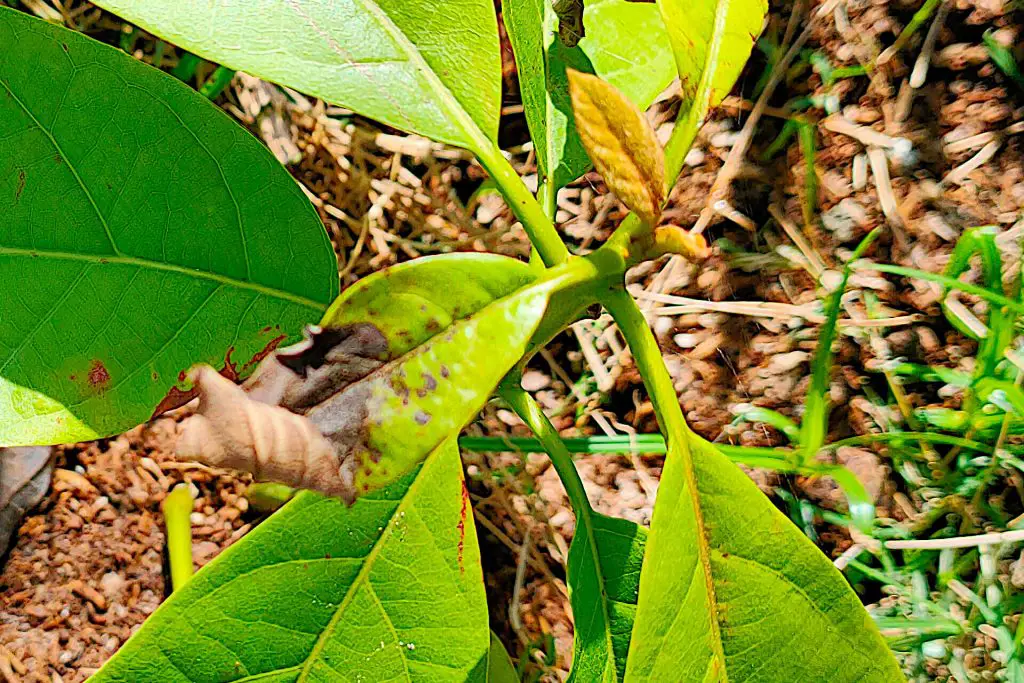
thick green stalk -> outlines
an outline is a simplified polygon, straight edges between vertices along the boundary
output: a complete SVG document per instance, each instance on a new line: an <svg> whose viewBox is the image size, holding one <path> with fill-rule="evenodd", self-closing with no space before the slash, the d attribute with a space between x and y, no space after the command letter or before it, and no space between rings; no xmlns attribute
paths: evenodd
<svg viewBox="0 0 1024 683"><path fill-rule="evenodd" d="M569 252L541 205L523 183L521 179L496 145L477 150L478 159L494 180L514 213L521 222L533 246L538 252L546 266L551 267L562 263L569 258Z"/></svg>
<svg viewBox="0 0 1024 683"><path fill-rule="evenodd" d="M617 324L632 352L636 366L648 390L657 417L665 434L688 434L689 430L678 402L674 386L663 360L660 348L642 313L631 296L623 289L617 289L608 293L602 301Z"/></svg>
<svg viewBox="0 0 1024 683"><path fill-rule="evenodd" d="M172 590L178 590L190 579L193 573L191 522L190 518L193 507L193 498L188 484L178 484L164 499L161 505L166 529L168 559L170 567Z"/></svg>

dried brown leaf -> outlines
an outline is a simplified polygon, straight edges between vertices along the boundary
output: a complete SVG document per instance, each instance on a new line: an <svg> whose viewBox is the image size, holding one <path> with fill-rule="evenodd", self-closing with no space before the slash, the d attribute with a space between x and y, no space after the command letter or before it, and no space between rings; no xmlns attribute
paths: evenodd
<svg viewBox="0 0 1024 683"><path fill-rule="evenodd" d="M0 448L0 556L5 553L11 538L19 526L25 513L39 501L49 488L52 465L50 447L20 447L18 448Z"/></svg>
<svg viewBox="0 0 1024 683"><path fill-rule="evenodd" d="M665 197L664 153L650 124L643 113L616 88L596 76L569 69L567 73L575 120L582 142L595 166L613 192L646 223L653 225L657 223Z"/></svg>
<svg viewBox="0 0 1024 683"><path fill-rule="evenodd" d="M360 396L358 381L382 366L388 344L372 324L322 330L314 327L304 342L277 352L263 362L243 389L208 366L199 366L189 373L201 400L196 414L185 421L176 451L182 458L251 473L259 481L273 481L342 498L351 503L356 494L352 479L358 464L357 451L364 449L367 396ZM341 401L335 400L341 391L354 385Z"/></svg>

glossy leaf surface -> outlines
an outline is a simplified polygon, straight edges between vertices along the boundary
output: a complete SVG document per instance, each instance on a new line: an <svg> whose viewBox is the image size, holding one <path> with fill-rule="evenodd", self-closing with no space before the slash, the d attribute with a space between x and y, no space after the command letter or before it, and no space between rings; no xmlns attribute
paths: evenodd
<svg viewBox="0 0 1024 683"><path fill-rule="evenodd" d="M372 275L341 295L325 316L323 326L328 327L363 322L375 325L388 341L391 361L364 380L347 388L333 400L344 402L347 394L367 399L365 449L355 481L358 492L380 487L414 466L439 443L459 430L479 412L501 378L523 355L546 310L553 287L551 281L523 287L535 277L527 264L501 256L457 254L421 259Z"/></svg>
<svg viewBox="0 0 1024 683"><path fill-rule="evenodd" d="M625 675L627 656L636 608L647 530L632 522L591 512L589 530L578 526L569 551L567 575L574 618L574 653L570 680L617 682Z"/></svg>
<svg viewBox="0 0 1024 683"><path fill-rule="evenodd" d="M641 580L640 596L629 656L627 680L768 681L903 681L900 669L854 592L828 559L764 497L751 480L714 447L686 430L668 435L669 449L660 484ZM795 642L813 643L813 653L800 653Z"/></svg>
<svg viewBox="0 0 1024 683"><path fill-rule="evenodd" d="M0 278L4 282L0 308L0 445L75 442L120 432L145 420L191 364L201 361L240 375L251 369L256 359L305 323L317 320L337 293L337 265L326 233L297 184L257 140L189 87L119 51L73 32L8 9L0 9L0 182Z"/></svg>
<svg viewBox="0 0 1024 683"><path fill-rule="evenodd" d="M337 0L330 3L316 0L229 0L212 3L205 0L100 0L99 5L165 39L213 61L305 92L401 129L474 150L496 139L500 104L501 70L496 17L491 0L448 0L439 4L430 0Z"/></svg>
<svg viewBox="0 0 1024 683"><path fill-rule="evenodd" d="M681 82L684 106L677 119L676 126L685 126L690 141L704 122L709 111L720 103L733 87L749 57L755 41L761 31L768 6L767 0L657 0L671 43Z"/></svg>
<svg viewBox="0 0 1024 683"><path fill-rule="evenodd" d="M165 602L92 680L98 683L149 681L187 682L268 681L460 681L486 679L490 646L487 609L473 516L462 480L461 462L453 439L446 442L416 470L390 486L367 496L351 506L310 493L302 493L236 545L226 550Z"/></svg>
<svg viewBox="0 0 1024 683"><path fill-rule="evenodd" d="M646 109L658 94L670 84L676 75L667 34L656 7L652 5L621 0L588 0L585 4L584 20L586 35L575 48L567 48L557 37L558 20L548 0L506 0L503 4L503 17L515 55L525 113L542 172L553 177L556 187L561 187L581 176L591 165L576 129L568 94L567 67L597 75L618 89L640 109Z"/></svg>

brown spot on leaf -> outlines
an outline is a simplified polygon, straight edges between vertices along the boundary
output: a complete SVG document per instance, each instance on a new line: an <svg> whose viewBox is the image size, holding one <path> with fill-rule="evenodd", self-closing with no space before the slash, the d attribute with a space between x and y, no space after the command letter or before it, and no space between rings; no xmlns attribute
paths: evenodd
<svg viewBox="0 0 1024 683"><path fill-rule="evenodd" d="M65 43L61 43L61 47L64 52L67 53L69 52L69 46Z"/></svg>
<svg viewBox="0 0 1024 683"><path fill-rule="evenodd" d="M440 373L442 377L446 379L450 376L450 372L447 366L445 365L441 365L440 368Z"/></svg>
<svg viewBox="0 0 1024 683"><path fill-rule="evenodd" d="M421 410L414 415L414 420L418 423L416 424L424 425L428 424L431 418L431 415Z"/></svg>
<svg viewBox="0 0 1024 683"><path fill-rule="evenodd" d="M26 173L24 169L18 169L18 179L15 191L15 202L17 203L25 187L26 183Z"/></svg>
<svg viewBox="0 0 1024 683"><path fill-rule="evenodd" d="M261 362L277 349L280 344L286 339L286 335L282 334L269 341L264 348L253 355L251 359L244 364L242 368L242 373L245 374L248 370ZM270 327L264 329L269 331Z"/></svg>
<svg viewBox="0 0 1024 683"><path fill-rule="evenodd" d="M465 572L464 561L463 563L465 536L465 527L467 519L470 502L468 490L464 480L461 483L461 499L460 519L457 525L459 533L459 540L457 548L457 559L461 574Z"/></svg>
<svg viewBox="0 0 1024 683"><path fill-rule="evenodd" d="M102 361L96 359L91 362L87 377L88 382L91 387L98 389L103 389L110 380L110 375Z"/></svg>
<svg viewBox="0 0 1024 683"><path fill-rule="evenodd" d="M63 163L63 159L61 155L59 154L55 154L53 158L54 162L59 165Z"/></svg>
<svg viewBox="0 0 1024 683"><path fill-rule="evenodd" d="M225 354L224 365L220 372L221 375L230 380L236 382L239 380L238 364L232 361L231 357L235 349L235 346L229 346Z"/></svg>
<svg viewBox="0 0 1024 683"><path fill-rule="evenodd" d="M424 388L429 391L433 391L437 388L438 384L435 378L431 374L427 373L421 373L424 381Z"/></svg>
<svg viewBox="0 0 1024 683"><path fill-rule="evenodd" d="M426 330L433 333L440 331L441 325L439 321L434 318L429 319L425 326Z"/></svg>

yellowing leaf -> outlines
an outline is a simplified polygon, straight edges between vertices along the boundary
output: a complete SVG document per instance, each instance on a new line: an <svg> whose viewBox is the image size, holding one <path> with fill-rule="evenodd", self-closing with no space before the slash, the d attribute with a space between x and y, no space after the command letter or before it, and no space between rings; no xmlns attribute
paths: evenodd
<svg viewBox="0 0 1024 683"><path fill-rule="evenodd" d="M688 150L697 131L703 124L709 111L721 102L738 78L760 33L768 7L768 0L657 0L673 49L681 82L684 105L675 125L684 127L687 139L682 148Z"/></svg>
<svg viewBox="0 0 1024 683"><path fill-rule="evenodd" d="M611 190L647 224L657 224L665 196L664 154L652 128L643 113L617 89L598 77L573 70L568 70L569 90L578 131L589 156Z"/></svg>

